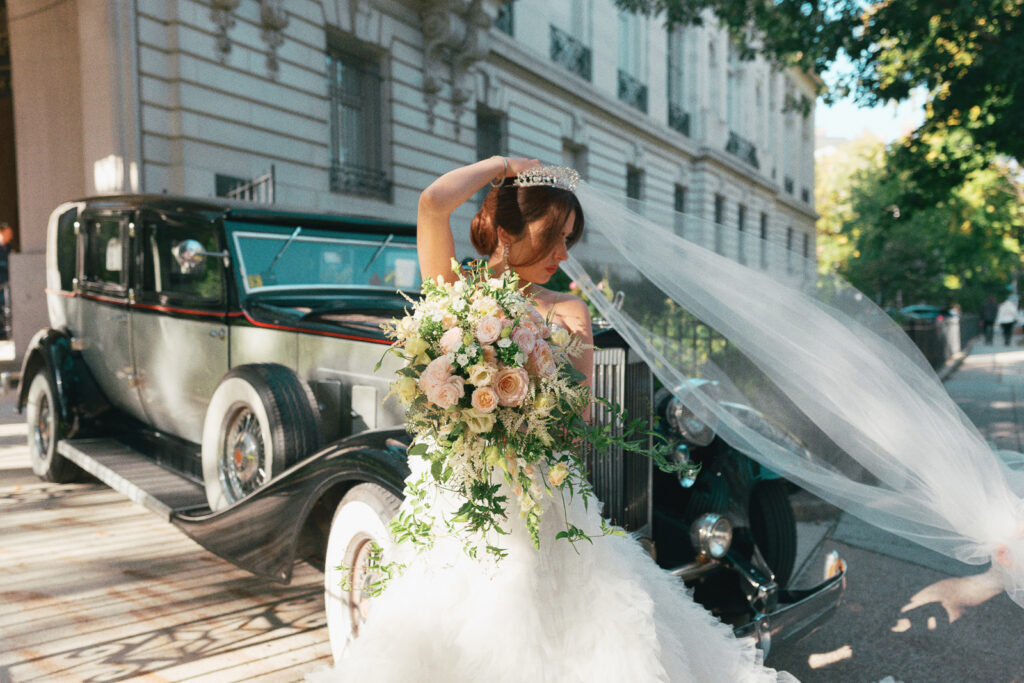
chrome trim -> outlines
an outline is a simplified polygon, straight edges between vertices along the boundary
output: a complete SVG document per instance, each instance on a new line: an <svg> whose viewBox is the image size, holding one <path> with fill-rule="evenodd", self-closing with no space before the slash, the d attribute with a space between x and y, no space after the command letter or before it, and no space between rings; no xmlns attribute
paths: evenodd
<svg viewBox="0 0 1024 683"><path fill-rule="evenodd" d="M713 558L709 558L705 561L691 563L669 570L670 574L684 581L695 579L723 566L719 560Z"/></svg>
<svg viewBox="0 0 1024 683"><path fill-rule="evenodd" d="M813 588L800 600L780 606L768 613L759 613L748 623L733 629L736 637L754 636L765 654L776 644L799 638L821 621L829 616L840 605L846 586L846 572L844 571L834 577Z"/></svg>

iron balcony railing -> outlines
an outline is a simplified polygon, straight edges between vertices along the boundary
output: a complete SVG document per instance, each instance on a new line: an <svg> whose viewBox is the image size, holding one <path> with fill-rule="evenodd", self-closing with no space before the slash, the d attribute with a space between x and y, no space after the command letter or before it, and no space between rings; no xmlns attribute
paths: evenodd
<svg viewBox="0 0 1024 683"><path fill-rule="evenodd" d="M794 180L787 176L784 179L784 188L786 192L790 194L794 194Z"/></svg>
<svg viewBox="0 0 1024 683"><path fill-rule="evenodd" d="M592 66L591 49L569 34L551 24L550 29L550 57L554 62L585 79L590 81L592 74Z"/></svg>
<svg viewBox="0 0 1024 683"><path fill-rule="evenodd" d="M362 167L338 162L334 162L330 169L330 187L333 192L365 196L365 197L387 201L391 201L392 185L383 170Z"/></svg>
<svg viewBox="0 0 1024 683"><path fill-rule="evenodd" d="M675 130L687 136L690 136L690 114L682 109L679 105L669 103L668 120L669 126Z"/></svg>
<svg viewBox="0 0 1024 683"><path fill-rule="evenodd" d="M648 91L647 86L622 70L618 70L618 98L622 101L636 108L645 113L648 111Z"/></svg>
<svg viewBox="0 0 1024 683"><path fill-rule="evenodd" d="M755 168L760 168L759 161L757 157L757 148L753 143L739 135L734 131L730 131L728 141L726 145L726 151L738 157Z"/></svg>

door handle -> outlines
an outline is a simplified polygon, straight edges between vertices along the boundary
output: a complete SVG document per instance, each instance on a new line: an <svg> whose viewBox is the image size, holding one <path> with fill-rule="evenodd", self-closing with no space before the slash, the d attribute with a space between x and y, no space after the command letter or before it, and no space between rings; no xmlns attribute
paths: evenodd
<svg viewBox="0 0 1024 683"><path fill-rule="evenodd" d="M122 323L128 320L128 314L115 314L112 318L112 322L120 322Z"/></svg>
<svg viewBox="0 0 1024 683"><path fill-rule="evenodd" d="M226 337L226 329L221 328L219 329L210 330L209 335L214 338L223 339Z"/></svg>

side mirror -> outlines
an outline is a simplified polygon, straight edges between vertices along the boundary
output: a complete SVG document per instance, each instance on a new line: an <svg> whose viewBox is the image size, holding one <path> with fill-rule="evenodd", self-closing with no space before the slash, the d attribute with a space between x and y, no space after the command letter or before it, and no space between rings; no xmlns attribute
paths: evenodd
<svg viewBox="0 0 1024 683"><path fill-rule="evenodd" d="M209 252L205 250L200 242L194 239L186 239L174 245L171 250L173 256L179 267L182 274L190 274L197 271L201 271L207 257L222 257L226 264L229 257L228 252Z"/></svg>

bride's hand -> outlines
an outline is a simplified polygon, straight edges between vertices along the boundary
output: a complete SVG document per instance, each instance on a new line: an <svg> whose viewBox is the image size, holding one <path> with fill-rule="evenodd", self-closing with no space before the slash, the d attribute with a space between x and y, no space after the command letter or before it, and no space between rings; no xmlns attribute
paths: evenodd
<svg viewBox="0 0 1024 683"><path fill-rule="evenodd" d="M505 177L515 177L522 172L533 168L537 168L542 166L538 159L520 158L505 157L508 163L505 173Z"/></svg>

